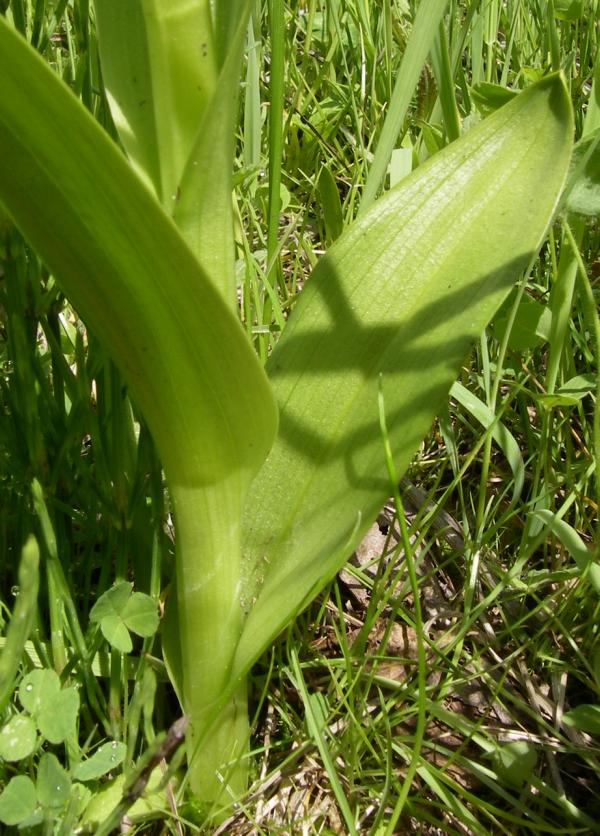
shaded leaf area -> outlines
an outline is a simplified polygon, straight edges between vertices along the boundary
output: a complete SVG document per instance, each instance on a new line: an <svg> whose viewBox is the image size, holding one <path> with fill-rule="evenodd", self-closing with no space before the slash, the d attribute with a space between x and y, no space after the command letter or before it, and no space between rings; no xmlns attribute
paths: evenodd
<svg viewBox="0 0 600 836"><path fill-rule="evenodd" d="M246 623L235 662L241 669L330 578L374 519L389 490L377 409L377 392L382 379L390 440L400 474L407 466L442 403L472 341L486 325L538 247L563 185L570 156L571 116L562 81L554 75L526 92L430 161L383 198L336 243L318 265L268 363L267 370L274 387L280 411L280 429L276 445L253 484L245 518L245 558L249 601L258 596ZM547 139L540 147L541 132Z"/></svg>

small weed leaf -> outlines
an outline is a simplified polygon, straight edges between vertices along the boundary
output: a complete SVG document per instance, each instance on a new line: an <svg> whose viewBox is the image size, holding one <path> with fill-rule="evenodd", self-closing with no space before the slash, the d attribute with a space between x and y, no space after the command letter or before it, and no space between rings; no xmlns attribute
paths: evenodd
<svg viewBox="0 0 600 836"><path fill-rule="evenodd" d="M40 760L37 776L37 797L39 802L43 807L56 810L62 808L68 803L71 793L71 781L67 773L60 764L56 756L50 753L45 753Z"/></svg>
<svg viewBox="0 0 600 836"><path fill-rule="evenodd" d="M60 691L60 681L58 676L55 671L47 669L37 669L32 671L24 677L19 686L19 699L24 709L29 712L32 716L36 716L42 704L50 697Z"/></svg>
<svg viewBox="0 0 600 836"><path fill-rule="evenodd" d="M519 305L508 338L508 347L515 352L530 350L548 340L550 334L551 312L549 308L525 293ZM511 309L514 303L515 295L513 292L500 309L493 321L493 332L496 339L501 342L505 336L510 320Z"/></svg>
<svg viewBox="0 0 600 836"><path fill-rule="evenodd" d="M143 637L148 637L155 633L159 622L156 604L150 596L137 592L132 594L132 585L127 582L120 582L101 596L91 610L90 619L93 623L99 623L103 635L109 644L123 653L128 653L133 649L129 631Z"/></svg>
<svg viewBox="0 0 600 836"><path fill-rule="evenodd" d="M121 764L126 756L127 747L123 742L111 741L100 746L92 756L78 765L75 769L73 774L76 779L80 781L88 781L96 779L103 776Z"/></svg>
<svg viewBox="0 0 600 836"><path fill-rule="evenodd" d="M131 583L123 581L116 584L104 593L93 606L89 616L92 623L101 623L102 620L110 616L121 615L124 608L131 595L132 587Z"/></svg>
<svg viewBox="0 0 600 836"><path fill-rule="evenodd" d="M71 791L72 805L75 809L78 816L82 816L92 798L92 793L90 789L83 784L74 782L71 787Z"/></svg>
<svg viewBox="0 0 600 836"><path fill-rule="evenodd" d="M10 826L18 825L34 814L36 806L36 794L34 784L28 776L19 775L12 778L0 796L0 821L4 824Z"/></svg>
<svg viewBox="0 0 600 836"><path fill-rule="evenodd" d="M556 18L564 20L573 21L581 17L583 10L583 5L582 0L555 0L554 5L554 13Z"/></svg>
<svg viewBox="0 0 600 836"><path fill-rule="evenodd" d="M493 765L499 777L504 783L516 787L520 787L530 779L537 762L537 754L535 746L527 740L517 740L498 747L493 754Z"/></svg>
<svg viewBox="0 0 600 836"><path fill-rule="evenodd" d="M480 113L484 116L487 116L500 108L517 95L516 92L500 85L487 82L480 82L472 86L470 93L472 99Z"/></svg>
<svg viewBox="0 0 600 836"><path fill-rule="evenodd" d="M48 741L54 744L62 743L67 737L75 732L80 702L78 691L73 687L68 687L51 696L44 702L37 715L37 722L39 730Z"/></svg>
<svg viewBox="0 0 600 836"><path fill-rule="evenodd" d="M111 615L102 619L100 623L101 632L108 643L113 647L123 654L127 654L131 652L133 645L128 631L121 617L117 615Z"/></svg>
<svg viewBox="0 0 600 836"><path fill-rule="evenodd" d="M600 706L588 704L582 704L563 715L563 722L567 725L573 727L581 731L596 735L600 735Z"/></svg>
<svg viewBox="0 0 600 836"><path fill-rule="evenodd" d="M129 630L139 636L144 637L150 637L155 633L158 627L159 621L156 604L151 597L139 592L135 592L131 597L126 604L122 614L124 622Z"/></svg>
<svg viewBox="0 0 600 836"><path fill-rule="evenodd" d="M37 737L37 732L35 724L32 718L25 714L18 714L11 719L0 731L0 756L6 761L15 762L27 757L34 751Z"/></svg>
<svg viewBox="0 0 600 836"><path fill-rule="evenodd" d="M574 406L587 395L595 390L596 384L594 375L590 374L579 375L571 379L564 384L552 394L538 394L535 399L543 406L549 410L555 407Z"/></svg>

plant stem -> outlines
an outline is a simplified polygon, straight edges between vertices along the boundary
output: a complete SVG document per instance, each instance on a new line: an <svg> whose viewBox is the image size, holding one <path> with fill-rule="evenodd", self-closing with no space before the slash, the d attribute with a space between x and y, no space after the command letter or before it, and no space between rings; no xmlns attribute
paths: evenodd
<svg viewBox="0 0 600 836"><path fill-rule="evenodd" d="M240 565L241 561L240 528L242 491L239 476L213 486L177 486L172 488L177 529L177 601L181 651L182 685L184 709L191 719L187 742L190 784L192 791L203 804L220 807L228 805L246 789L248 763L240 756L247 747L249 735L246 687L244 682L223 710L210 733L197 743L212 715L214 707L229 683L233 655L238 642L242 624Z"/></svg>

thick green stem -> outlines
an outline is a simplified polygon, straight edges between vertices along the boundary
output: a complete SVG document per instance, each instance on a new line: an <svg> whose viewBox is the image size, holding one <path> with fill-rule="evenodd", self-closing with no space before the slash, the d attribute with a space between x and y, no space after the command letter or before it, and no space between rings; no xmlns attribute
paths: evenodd
<svg viewBox="0 0 600 836"><path fill-rule="evenodd" d="M213 806L227 806L247 788L247 759L242 757L248 746L249 732L245 683L222 711L206 736L198 742L206 727L213 719L215 706L229 683L233 657L239 638L243 620L240 571L241 556L240 529L242 491L239 475L227 483L209 487L178 486L172 489L175 507L177 538L177 587L179 634L181 653L182 693L184 709L191 719L187 742L190 784L192 791L202 803Z"/></svg>

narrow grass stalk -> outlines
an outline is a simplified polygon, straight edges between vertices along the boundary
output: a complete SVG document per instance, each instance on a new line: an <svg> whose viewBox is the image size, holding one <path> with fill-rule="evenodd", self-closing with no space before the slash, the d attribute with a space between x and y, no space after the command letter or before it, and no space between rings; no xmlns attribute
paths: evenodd
<svg viewBox="0 0 600 836"><path fill-rule="evenodd" d="M387 428L383 387L383 376L380 374L378 397L379 419L386 464L400 528L402 544L409 577L410 586L413 598L414 614L414 624L417 649L417 720L414 735L412 754L404 779L402 788L385 831L386 836L393 836L398 822L401 816L419 766L426 725L426 690L427 664L426 647L420 598L420 591L413 556L413 548L411 543L403 504L399 491L399 479L395 465Z"/></svg>
<svg viewBox="0 0 600 836"><path fill-rule="evenodd" d="M359 214L364 214L373 202L383 182L392 152L395 147L423 65L438 33L438 28L447 5L447 0L431 0L426 3L420 3L416 14L410 39L407 46L396 81L391 101L373 161L369 171L360 205Z"/></svg>
<svg viewBox="0 0 600 836"><path fill-rule="evenodd" d="M596 500L598 509L600 506L600 320L598 314L597 304L584 262L581 256L577 241L567 220L563 220L563 225L571 248L576 259L580 281L581 297L585 316L593 339L596 364L596 386L593 425L593 435L595 470ZM600 521L597 528L596 543L600 547Z"/></svg>

